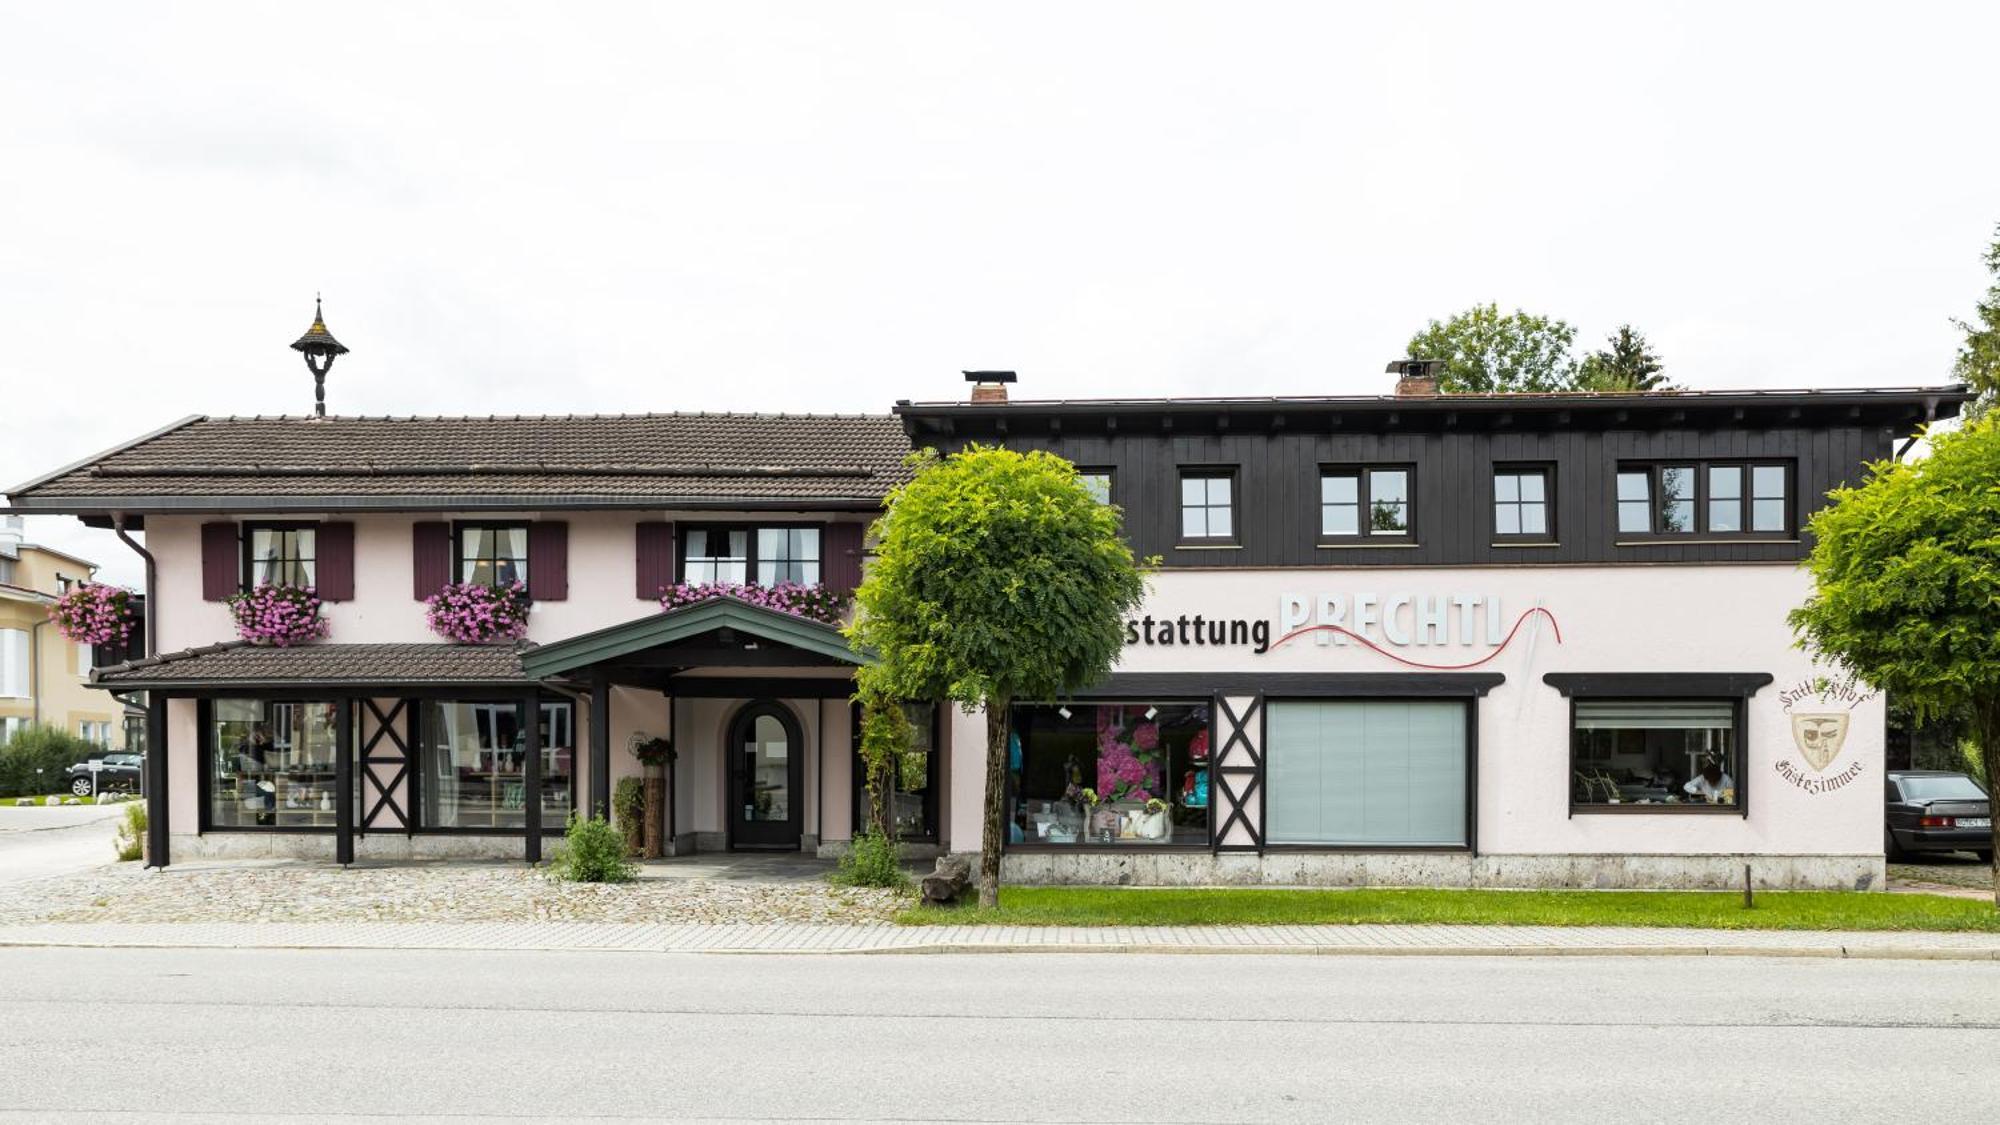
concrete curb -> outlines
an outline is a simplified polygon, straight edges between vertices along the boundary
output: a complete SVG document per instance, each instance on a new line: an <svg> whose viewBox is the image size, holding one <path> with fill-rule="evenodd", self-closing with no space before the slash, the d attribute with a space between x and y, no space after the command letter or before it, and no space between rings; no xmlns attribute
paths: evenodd
<svg viewBox="0 0 2000 1125"><path fill-rule="evenodd" d="M350 939L335 935L304 937L178 939L150 934L126 936L0 933L0 948L90 948L576 952L742 955L1128 954L1387 957L1747 957L1949 961L2000 961L2000 946L1840 944L1619 943L1577 944L1484 942L1468 944L1281 943L1233 944L1175 941L978 941L954 940L828 944L823 934L786 935L794 940L693 943L662 935L624 935L626 940L556 941L552 935L514 934L515 941L473 937L439 941L408 934L410 940Z"/></svg>

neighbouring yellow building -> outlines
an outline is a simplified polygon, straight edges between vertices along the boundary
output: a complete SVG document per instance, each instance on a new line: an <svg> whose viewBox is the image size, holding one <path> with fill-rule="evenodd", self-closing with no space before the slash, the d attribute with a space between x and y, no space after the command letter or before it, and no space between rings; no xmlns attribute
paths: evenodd
<svg viewBox="0 0 2000 1125"><path fill-rule="evenodd" d="M48 619L49 607L62 592L91 578L96 565L66 553L25 542L21 517L0 517L0 745L30 724L39 723L57 727L109 749L122 749L125 741L123 711L118 701L107 693L85 687L92 661L92 647L67 640Z"/></svg>

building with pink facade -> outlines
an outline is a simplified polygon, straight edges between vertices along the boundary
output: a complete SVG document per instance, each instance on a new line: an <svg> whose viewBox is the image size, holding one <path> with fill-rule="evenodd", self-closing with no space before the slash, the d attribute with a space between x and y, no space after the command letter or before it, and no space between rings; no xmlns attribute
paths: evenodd
<svg viewBox="0 0 2000 1125"><path fill-rule="evenodd" d="M1162 558L1115 674L1070 698L1024 702L1010 718L1007 878L1039 882L1684 886L1800 886L1877 887L1882 877L1883 700L1832 681L1795 648L1784 614L1806 594L1804 523L1827 494L1967 400L1962 388L1440 397L1417 366L1390 395L1310 398L1013 401L991 372L969 401L899 402L890 413L833 416L677 414L492 418L192 417L10 491L11 511L67 514L145 537L151 654L96 671L94 685L148 702L153 863L209 856L536 857L573 812L605 810L615 783L642 770L631 748L660 737L675 745L663 827L671 854L724 849L839 850L858 819L851 651L837 621L868 560L868 529L916 446L950 450L971 440L1060 453L1123 515L1136 553ZM972 851L978 844L985 718L913 700L919 751L906 759L893 804L898 831L918 849ZM273 584L314 591L325 634L282 646L243 640L231 599ZM527 608L525 630L475 644L438 634L428 604L447 588Z"/></svg>

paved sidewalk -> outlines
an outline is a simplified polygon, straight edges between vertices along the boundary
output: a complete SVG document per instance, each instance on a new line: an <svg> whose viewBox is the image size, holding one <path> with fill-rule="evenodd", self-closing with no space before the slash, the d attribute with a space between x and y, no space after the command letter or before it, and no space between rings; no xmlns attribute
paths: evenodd
<svg viewBox="0 0 2000 1125"><path fill-rule="evenodd" d="M2000 960L2000 933L1745 931L1663 928L1373 925L1230 927L1087 927L828 925L819 924L422 923L346 923L44 923L0 927L0 946L124 946L133 947L623 951L681 953L986 953L990 952L1434 955L1735 955Z"/></svg>

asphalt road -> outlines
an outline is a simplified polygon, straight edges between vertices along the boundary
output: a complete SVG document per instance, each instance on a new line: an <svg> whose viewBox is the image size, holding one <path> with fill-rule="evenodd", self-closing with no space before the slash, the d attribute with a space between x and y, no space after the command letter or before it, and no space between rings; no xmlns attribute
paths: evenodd
<svg viewBox="0 0 2000 1125"><path fill-rule="evenodd" d="M1582 1121L1727 1120L1842 1122L1928 1117L1978 1121L2000 1111L2000 963L1726 958L1502 958L1092 955L746 956L632 954L0 949L0 1120L279 1121L431 1116L453 1120L804 1120L1156 1122L1494 1120Z"/></svg>
<svg viewBox="0 0 2000 1125"><path fill-rule="evenodd" d="M22 807L0 804L0 886L16 881L82 871L116 861L113 840L119 818L125 814L123 805L92 806Z"/></svg>

